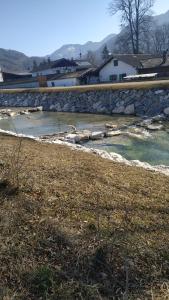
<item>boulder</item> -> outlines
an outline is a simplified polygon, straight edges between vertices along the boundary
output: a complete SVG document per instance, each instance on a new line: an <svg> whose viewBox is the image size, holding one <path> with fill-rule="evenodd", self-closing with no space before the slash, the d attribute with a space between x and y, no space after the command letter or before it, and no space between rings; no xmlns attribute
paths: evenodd
<svg viewBox="0 0 169 300"><path fill-rule="evenodd" d="M132 105L129 105L125 108L124 113L124 114L129 115L133 115L135 113L135 109L134 104L130 104Z"/></svg>
<svg viewBox="0 0 169 300"><path fill-rule="evenodd" d="M42 111L44 109L42 108L44 107L41 106L37 107L29 108L27 111L31 113L38 112L38 111Z"/></svg>
<svg viewBox="0 0 169 300"><path fill-rule="evenodd" d="M164 114L168 116L169 114L169 107L168 107L164 109Z"/></svg>
<svg viewBox="0 0 169 300"><path fill-rule="evenodd" d="M112 131L107 131L106 133L106 137L110 137L117 136L123 133L119 130L115 130L117 131L114 130Z"/></svg>
<svg viewBox="0 0 169 300"><path fill-rule="evenodd" d="M20 111L20 115L26 115L30 113L26 110L24 111Z"/></svg>
<svg viewBox="0 0 169 300"><path fill-rule="evenodd" d="M124 113L125 107L123 106L118 106L120 107L116 107L112 112L114 114L119 114Z"/></svg>
<svg viewBox="0 0 169 300"><path fill-rule="evenodd" d="M159 122L165 120L165 118L164 114L159 114L161 115L157 115L153 117L152 118L153 122Z"/></svg>
<svg viewBox="0 0 169 300"><path fill-rule="evenodd" d="M43 106L38 106L37 109L37 111L43 111Z"/></svg>
<svg viewBox="0 0 169 300"><path fill-rule="evenodd" d="M75 143L79 142L79 138L77 134L70 134L66 135L64 140L70 143L76 144Z"/></svg>
<svg viewBox="0 0 169 300"><path fill-rule="evenodd" d="M103 138L104 136L104 132L100 131L96 131L98 132L92 132L90 138L92 140L98 140Z"/></svg>
<svg viewBox="0 0 169 300"><path fill-rule="evenodd" d="M152 119L147 119L145 120L144 120L136 125L138 125L139 126L148 128L146 127L150 125L151 125L153 121Z"/></svg>
<svg viewBox="0 0 169 300"><path fill-rule="evenodd" d="M163 129L163 125L153 125L151 124L147 126L147 129L155 131L158 130L162 130Z"/></svg>
<svg viewBox="0 0 169 300"><path fill-rule="evenodd" d="M90 138L92 133L90 132L92 131L85 130L83 131L78 133L77 131L77 138L79 141L78 142L88 141Z"/></svg>
<svg viewBox="0 0 169 300"><path fill-rule="evenodd" d="M156 95L162 94L163 92L163 90L158 90L154 92Z"/></svg>
<svg viewBox="0 0 169 300"><path fill-rule="evenodd" d="M105 126L107 128L113 129L117 129L119 127L115 124L110 123L106 123Z"/></svg>

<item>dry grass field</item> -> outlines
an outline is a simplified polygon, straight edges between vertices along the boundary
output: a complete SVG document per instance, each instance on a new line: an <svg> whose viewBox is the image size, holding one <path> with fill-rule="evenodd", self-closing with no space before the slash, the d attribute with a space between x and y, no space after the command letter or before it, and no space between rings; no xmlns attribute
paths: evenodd
<svg viewBox="0 0 169 300"><path fill-rule="evenodd" d="M82 300L133 299L150 300L169 299L169 177L141 169L128 166L103 159L94 155L70 150L68 147L48 144L41 144L28 139L21 140L1 134L0 139L0 283L0 299L7 300L19 299L32 300L36 299L63 300L77 299Z"/></svg>

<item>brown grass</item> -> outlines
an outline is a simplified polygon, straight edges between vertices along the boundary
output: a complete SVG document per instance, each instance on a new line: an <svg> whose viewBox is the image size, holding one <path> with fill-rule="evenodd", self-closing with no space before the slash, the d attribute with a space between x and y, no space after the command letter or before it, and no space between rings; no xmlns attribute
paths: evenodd
<svg viewBox="0 0 169 300"><path fill-rule="evenodd" d="M131 82L126 82L110 84L109 83L105 84L88 85L80 86L65 87L35 88L29 89L1 89L0 92L3 93L34 93L41 92L39 93L44 93L71 92L71 91L80 92L96 91L103 90L109 90L138 89L150 89L157 88L162 89L169 88L169 80L153 80L155 81L151 81Z"/></svg>
<svg viewBox="0 0 169 300"><path fill-rule="evenodd" d="M22 143L22 151L19 158L24 160L20 176L19 190L17 194L8 193L8 186L0 185L0 246L1 250L0 259L1 270L0 275L0 299L47 299L51 300L58 299L134 299L168 299L169 295L168 283L169 269L169 177L152 173L143 169L131 167L108 161L94 155L72 151L66 147L39 143L26 139ZM9 159L14 147L19 143L17 138L1 135L0 152L0 178L3 179L4 170L9 168ZM127 298L123 297L127 290Z"/></svg>

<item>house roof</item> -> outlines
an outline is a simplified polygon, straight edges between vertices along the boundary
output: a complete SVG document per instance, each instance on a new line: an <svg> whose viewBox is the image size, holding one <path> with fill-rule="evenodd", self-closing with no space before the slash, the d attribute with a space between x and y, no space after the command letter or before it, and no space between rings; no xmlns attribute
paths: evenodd
<svg viewBox="0 0 169 300"><path fill-rule="evenodd" d="M98 68L98 72L99 71L103 68L110 62L114 59L116 59L123 62L136 68L138 68L142 66L141 61L144 60L152 58L152 55L148 54L113 54L115 55L111 55L109 59Z"/></svg>
<svg viewBox="0 0 169 300"><path fill-rule="evenodd" d="M77 64L74 60L70 60L63 58L60 59L53 62L52 63L51 67L53 68L64 67L68 67L77 66Z"/></svg>
<svg viewBox="0 0 169 300"><path fill-rule="evenodd" d="M6 82L14 80L24 79L28 79L32 77L32 74L30 73L13 73L1 71L3 78L4 82Z"/></svg>
<svg viewBox="0 0 169 300"><path fill-rule="evenodd" d="M70 72L63 74L49 75L47 76L47 80L50 81L65 79L74 78L82 78L89 74L89 73L93 71L93 69L92 68L85 70L81 70L74 72Z"/></svg>
<svg viewBox="0 0 169 300"><path fill-rule="evenodd" d="M142 67L143 68L149 68L164 67L168 67L169 65L169 58L168 56L165 63L163 63L163 58L161 57L155 57L157 58L146 59L148 60L143 60L141 61Z"/></svg>
<svg viewBox="0 0 169 300"><path fill-rule="evenodd" d="M94 66L88 61L86 60L75 60L75 63L79 66L77 67L84 68L90 68Z"/></svg>
<svg viewBox="0 0 169 300"><path fill-rule="evenodd" d="M36 78L32 77L30 78L23 78L22 80L22 78L15 80L11 80L3 82L0 82L0 86L13 85L21 84L25 83L29 83L38 82L38 80Z"/></svg>
<svg viewBox="0 0 169 300"><path fill-rule="evenodd" d="M47 61L40 63L40 65L35 68L34 68L32 72L36 72L50 69L54 68L67 67L73 67L78 66L74 60L70 60L63 58L53 61Z"/></svg>

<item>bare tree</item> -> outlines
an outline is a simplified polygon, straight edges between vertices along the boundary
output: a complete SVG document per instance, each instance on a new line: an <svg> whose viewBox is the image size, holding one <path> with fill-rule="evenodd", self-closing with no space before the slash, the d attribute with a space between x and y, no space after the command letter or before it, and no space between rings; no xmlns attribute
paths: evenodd
<svg viewBox="0 0 169 300"><path fill-rule="evenodd" d="M156 54L160 54L160 56L163 52L165 50L169 48L169 24L163 24L165 25L154 27L156 28L152 31L153 47L153 52Z"/></svg>
<svg viewBox="0 0 169 300"><path fill-rule="evenodd" d="M150 19L146 16L151 15L151 9L153 5L155 0L112 0L110 3L109 8L110 14L113 15L119 12L121 13L122 23L124 25L128 27L129 28L131 44L132 46L132 52L137 55L140 51L140 38L142 31L145 26L147 26L150 21Z"/></svg>
<svg viewBox="0 0 169 300"><path fill-rule="evenodd" d="M129 28L126 28L117 36L114 47L112 52L115 53L132 53L132 47L130 37L130 33L128 29Z"/></svg>

